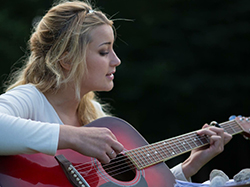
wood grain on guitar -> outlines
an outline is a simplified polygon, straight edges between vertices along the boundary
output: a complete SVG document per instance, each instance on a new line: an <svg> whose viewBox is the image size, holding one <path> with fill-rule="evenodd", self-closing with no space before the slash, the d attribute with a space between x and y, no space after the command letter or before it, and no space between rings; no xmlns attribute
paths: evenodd
<svg viewBox="0 0 250 187"><path fill-rule="evenodd" d="M125 150L108 164L103 165L96 159L84 156L71 150L61 150L56 152L56 157L46 155L41 153L29 155L0 156L0 187L30 187L34 186L39 187L66 187L75 186L83 187L87 186L94 187L117 187L121 186L146 187L173 187L175 183L175 178L164 162L165 161L194 149L209 144L209 139L205 136L198 136L196 131L152 144L148 144L147 142L133 127L123 120L115 117L105 117L94 121L86 126L99 127L105 127L109 128L124 146ZM225 131L233 135L241 133L245 135L249 136L250 122L247 118L236 118L233 120L219 124Z"/></svg>

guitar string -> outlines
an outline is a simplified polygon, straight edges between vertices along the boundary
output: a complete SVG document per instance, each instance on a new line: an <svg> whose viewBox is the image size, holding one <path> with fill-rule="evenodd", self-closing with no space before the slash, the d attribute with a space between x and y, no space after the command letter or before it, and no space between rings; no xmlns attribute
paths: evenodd
<svg viewBox="0 0 250 187"><path fill-rule="evenodd" d="M117 166L111 167L105 170L109 175L113 177L120 174L124 173L128 171L136 169L136 168L132 163L128 164L126 163L122 163ZM92 175L88 175L89 179L89 180L93 180L96 176L96 174L90 174ZM82 173L84 172L80 171L78 172ZM99 172L100 172L100 170L96 171ZM97 165L101 165L100 163ZM91 178L89 177L94 176ZM126 157L124 156L123 156L124 158Z"/></svg>
<svg viewBox="0 0 250 187"><path fill-rule="evenodd" d="M109 175L113 177L117 175L121 174L130 170L136 169L135 168L135 167L130 161L130 164L129 165L125 163L122 163L118 165L116 165L112 167L111 168L110 165L117 164L117 161L116 163L108 164L103 166L104 170L107 167L109 167L108 169L113 171L106 171L107 169L105 170ZM88 180L94 180L94 178L95 178L99 179L98 178L95 173L88 175ZM130 160L126 157L124 156L122 157L126 159L122 159L124 160ZM81 169L77 169L79 170L86 169L86 167L84 168L82 167ZM81 173L85 173L80 171L79 171ZM125 166L123 165L126 164ZM91 167L90 165L89 168ZM93 174L93 178L92 176ZM115 169L116 168L118 169Z"/></svg>
<svg viewBox="0 0 250 187"><path fill-rule="evenodd" d="M114 177L118 175L129 171L132 170L136 169L136 168L132 163L128 165L125 165L127 166L121 168L120 166L124 165L125 164L120 164L118 168L114 170L113 168L110 168L111 171L106 171L108 174L109 175L112 177ZM92 174L95 175L91 177L89 174L88 179L89 181L93 181L88 183L91 184L95 183L95 179L99 180L97 179L99 179L98 175L97 177L96 174ZM103 180L102 178L101 180Z"/></svg>
<svg viewBox="0 0 250 187"><path fill-rule="evenodd" d="M177 142L176 142L173 141L177 141L173 139L172 142L173 142L175 143L173 144L178 144L175 146L180 146L180 147L184 145L182 144L180 144L178 139ZM141 148L140 148L134 151L138 151L139 149L139 151L144 148L145 149L147 149L148 147L145 146ZM158 146L158 147L161 145L157 145L160 143L156 144L158 143L154 144L154 146ZM167 149L170 147L165 145L163 146ZM186 142L189 143L194 141L192 140L188 141L190 142ZM80 164L75 167L80 166L84 164ZM189 145L189 148L190 146L192 150L194 148ZM186 151L190 150L191 149L186 149ZM202 140L202 138L199 139ZM170 156L168 155L167 155L168 157ZM192 133L191 135L193 135ZM184 138L183 136L182 138ZM149 149L150 148L151 148L150 146ZM115 162L114 164L116 164ZM190 136L189 137L190 139Z"/></svg>
<svg viewBox="0 0 250 187"><path fill-rule="evenodd" d="M121 166L124 164L119 165L119 167L118 169L110 171L106 171L109 175L113 177L120 174L124 173L131 170L136 169L136 168L131 162L131 164L124 166L126 167L120 168L120 165ZM98 179L99 178L95 176L97 175L96 174L92 174L94 175L91 179L89 174L88 179L89 180L91 180L92 182L89 184L96 182L94 181L93 180L96 178ZM111 168L110 168L108 169L113 169ZM81 171L80 172L81 174Z"/></svg>
<svg viewBox="0 0 250 187"><path fill-rule="evenodd" d="M111 163L113 164L108 164L103 166L104 170L111 176L115 176L120 174L124 172L126 172L130 170L135 169L135 166L130 162L131 164L124 166L126 167L120 167L122 166L127 163L122 163L118 165L116 165L112 167L109 166L112 165L117 164L117 162L113 162ZM89 180L93 180L93 177L96 177L94 176L91 178L90 179L91 175L90 175L88 176ZM85 169L86 171L86 166L85 168L83 167L78 169L78 170L82 170ZM110 172L111 171L106 171L107 169L105 170L106 167L109 167L109 170L113 170ZM126 159L123 159L124 162L124 160L130 160L127 157L123 156ZM81 173L84 173L80 171L78 171ZM121 161L117 161L120 162L122 161L122 160L119 160ZM113 169L116 168L117 168L118 166L118 169ZM90 165L89 168L91 167ZM95 175L97 174L92 174ZM118 158L120 159L122 158Z"/></svg>
<svg viewBox="0 0 250 187"><path fill-rule="evenodd" d="M124 164L123 162L122 165L121 164L119 165L118 166L116 165L112 167L109 166L112 165L113 165L118 163L122 161L122 160L120 160L121 158L120 156L118 159L121 161L116 162L112 162L112 164L103 165L104 170L111 176L115 176L127 171L134 169L135 169L135 166L132 164L124 166L126 167L121 168L120 166L125 165ZM112 170L112 172L109 171L108 173L105 169L105 167L109 167L109 170ZM123 161L125 160L129 160L129 158L128 158L124 156L122 156L126 159L123 159ZM114 169L116 167L117 167L119 166L119 168L114 170L111 169ZM179 140L177 143L175 142L174 142L175 144L179 144ZM159 148L159 146L161 147L160 145L156 144L153 146L157 145ZM142 150L140 149L136 150L140 152ZM190 135L194 135L195 134L196 136L196 133L194 133ZM237 123L236 125L233 125L237 127L238 127ZM85 169L83 168L85 167L81 168L79 169ZM227 128L227 126L223 127L226 128ZM118 171L120 170L120 172L116 172ZM129 167L129 169L126 169L127 168ZM183 136L182 138L184 138ZM113 160L115 160L114 158ZM126 170L124 170L125 168ZM178 145L177 146L178 148ZM113 174L114 173L116 174Z"/></svg>
<svg viewBox="0 0 250 187"><path fill-rule="evenodd" d="M120 174L124 173L130 170L135 169L134 165L130 165L132 164L126 166L126 167L115 169L117 170L112 170L114 168L109 168L109 169L113 171L109 172L111 171L106 171L109 175L113 177ZM91 181L92 181L94 182L88 183L91 184L96 182L92 180L94 180L96 178L98 179L100 177L96 177L96 175L95 173L95 176L91 177L93 178L87 178Z"/></svg>
<svg viewBox="0 0 250 187"><path fill-rule="evenodd" d="M118 172L116 171L118 170L113 170L112 173L108 172L107 173L112 176L118 175L131 169L124 170L124 168L122 168L122 171ZM126 168L130 167L131 168L130 166L126 166ZM109 168L109 170L111 169L113 168ZM130 165L133 166L134 167L134 165ZM121 168L118 169L121 170ZM111 174L114 173L116 174ZM135 168L133 168L133 169L134 169Z"/></svg>
<svg viewBox="0 0 250 187"><path fill-rule="evenodd" d="M114 171L106 171L108 174L109 175L114 178L116 176L120 174L122 174L126 172L130 171L134 169L136 169L136 167L132 164L128 165L126 167L120 168ZM105 179L101 178L99 178L96 174L91 174L91 175L89 175L88 176L87 180L89 184L97 183L95 182L100 180L102 181L106 181ZM97 171L97 173L100 173L100 171ZM79 172L80 174L84 172ZM92 176L90 179L90 176L92 175ZM130 167L132 166L133 168Z"/></svg>
<svg viewBox="0 0 250 187"><path fill-rule="evenodd" d="M179 138L173 139L172 138L172 142L175 144L177 144L177 147L179 143L180 146L179 139ZM145 147L140 148L137 150L144 149L142 148L147 149L146 145ZM159 148L159 145L157 145L161 143L156 144L158 143L154 144L154 146L158 146ZM188 135L186 135L180 138L185 139L183 138L186 136ZM175 142L176 140L177 139L178 139L177 142L178 143ZM184 145L182 143L180 147ZM193 142L193 140L189 140L192 142ZM193 147L190 146L192 150ZM168 146L166 147L168 148L170 147ZM202 138L199 139L202 140ZM80 163L79 167L81 165ZM191 135L193 135L192 133ZM165 147L167 146L163 146ZM190 136L189 137L190 139ZM189 143L190 143L190 142L189 141ZM152 145L153 145L153 144L152 143ZM186 150L187 150L187 149L186 148ZM86 163L85 162L85 164L86 164Z"/></svg>
<svg viewBox="0 0 250 187"><path fill-rule="evenodd" d="M128 152L128 153L132 151L137 152L141 152L144 148L144 150L146 149L148 151L152 151L152 147L162 147L162 145L159 145L159 142L158 144L156 143L157 144L147 145L133 150L127 151L123 153L127 153ZM83 163L75 166L76 167L80 167L87 164L92 163L92 161L88 161L90 162ZM170 149L172 147L168 145L164 145L164 146L166 149ZM175 143L177 142L173 142L178 146L178 144L180 144L179 142ZM112 161L120 159L118 158L114 158L116 159L112 159ZM194 140L187 140L191 142ZM117 163L115 162L110 162L115 164ZM166 155L169 157L172 155L170 154L171 155ZM200 138L203 139L203 137ZM193 148L192 146L191 150ZM161 150L160 152L162 152Z"/></svg>

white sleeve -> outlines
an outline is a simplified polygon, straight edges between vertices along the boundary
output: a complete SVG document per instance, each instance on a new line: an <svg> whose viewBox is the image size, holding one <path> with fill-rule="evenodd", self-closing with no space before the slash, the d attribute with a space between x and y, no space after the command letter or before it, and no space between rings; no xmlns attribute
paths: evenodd
<svg viewBox="0 0 250 187"><path fill-rule="evenodd" d="M191 178L187 179L186 178L182 170L182 166L181 168L182 163L179 164L174 167L170 169L173 174L174 175L176 179L183 181L186 181L191 182Z"/></svg>
<svg viewBox="0 0 250 187"><path fill-rule="evenodd" d="M27 154L41 152L47 154L54 155L57 149L59 136L59 124L53 123L42 122L35 120L36 114L42 111L41 106L39 106L39 95L36 94L31 90L22 87L19 89L15 89L4 94L0 95L0 155L4 155Z"/></svg>
<svg viewBox="0 0 250 187"><path fill-rule="evenodd" d="M0 113L0 155L6 155L27 154L41 152L47 154L53 155L56 153L59 135L59 125L57 124L45 123L24 119L6 114Z"/></svg>

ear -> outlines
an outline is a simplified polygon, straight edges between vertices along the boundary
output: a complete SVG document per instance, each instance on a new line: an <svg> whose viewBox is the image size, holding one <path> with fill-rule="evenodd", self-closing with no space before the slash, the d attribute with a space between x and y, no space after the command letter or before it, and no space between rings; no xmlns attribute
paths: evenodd
<svg viewBox="0 0 250 187"><path fill-rule="evenodd" d="M61 57L59 61L60 65L62 66L64 70L69 71L71 70L71 64L72 66L71 61L66 60L66 58L65 58L68 53L69 52L65 52Z"/></svg>

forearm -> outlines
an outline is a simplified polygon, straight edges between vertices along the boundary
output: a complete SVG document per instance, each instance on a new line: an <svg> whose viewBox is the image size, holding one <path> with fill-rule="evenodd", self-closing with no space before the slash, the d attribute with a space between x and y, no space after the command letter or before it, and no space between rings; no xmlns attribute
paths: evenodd
<svg viewBox="0 0 250 187"><path fill-rule="evenodd" d="M187 179L192 177L194 175L201 169L203 165L202 163L193 161L193 160L190 156L189 158L185 160L182 164L182 169L183 173Z"/></svg>
<svg viewBox="0 0 250 187"><path fill-rule="evenodd" d="M77 130L76 127L71 126L67 125L60 125L59 135L58 144L58 149L71 149L76 150L76 149L77 141L76 143L77 137L77 132L76 134Z"/></svg>

